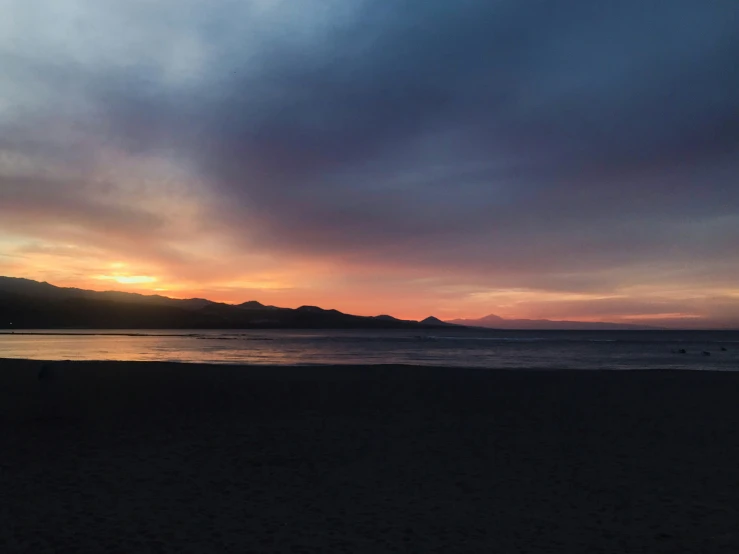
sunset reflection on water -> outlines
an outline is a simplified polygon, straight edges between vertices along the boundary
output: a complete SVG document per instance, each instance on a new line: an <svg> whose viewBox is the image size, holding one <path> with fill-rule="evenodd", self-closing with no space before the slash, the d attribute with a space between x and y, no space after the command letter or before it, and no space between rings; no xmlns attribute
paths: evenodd
<svg viewBox="0 0 739 554"><path fill-rule="evenodd" d="M156 331L151 333L138 331L84 332L71 331L66 333L36 331L26 334L17 333L0 335L0 357L54 360L168 361L192 363L204 363L292 365L304 362L306 358L320 357L319 363L334 363L311 348L296 348L287 344L273 345L274 339L261 333L240 332L231 334L219 332L208 332Z"/></svg>
<svg viewBox="0 0 739 554"><path fill-rule="evenodd" d="M44 331L0 333L0 358L18 358L52 360L102 360L237 364L294 365L337 364L396 364L523 369L694 369L735 370L739 365L739 332L640 332L510 331L445 330L428 331L289 331L285 330L141 331ZM704 351L713 352L710 356L703 355Z"/></svg>

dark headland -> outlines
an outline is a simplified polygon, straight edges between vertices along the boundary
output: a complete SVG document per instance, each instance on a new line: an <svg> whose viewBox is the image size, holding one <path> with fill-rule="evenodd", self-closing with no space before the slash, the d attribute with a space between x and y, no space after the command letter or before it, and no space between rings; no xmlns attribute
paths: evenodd
<svg viewBox="0 0 739 554"><path fill-rule="evenodd" d="M304 306L294 309L264 305L256 301L249 301L239 304L228 304L199 298L179 299L162 296L112 291L101 292L74 288L57 287L48 283L0 276L0 329L264 329L432 329L449 325L433 318L423 322L404 320L386 315L374 316L357 316L315 306Z"/></svg>
<svg viewBox="0 0 739 554"><path fill-rule="evenodd" d="M702 372L555 372L472 370L391 366L284 368L104 362L54 363L0 359L0 490L2 494L1 552L248 552L383 553L387 552L662 553L739 552L739 488L739 374Z"/></svg>

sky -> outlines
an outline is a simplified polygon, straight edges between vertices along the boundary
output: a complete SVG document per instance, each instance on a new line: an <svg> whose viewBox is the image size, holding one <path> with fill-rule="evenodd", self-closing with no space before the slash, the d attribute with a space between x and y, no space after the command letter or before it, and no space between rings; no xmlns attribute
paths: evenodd
<svg viewBox="0 0 739 554"><path fill-rule="evenodd" d="M98 290L110 289L237 302L251 300L288 307L311 304L363 315L387 313L406 318L476 318L492 313L505 317L653 323L679 327L739 327L739 3L735 0L487 0L211 0L0 0L0 243L0 274Z"/></svg>

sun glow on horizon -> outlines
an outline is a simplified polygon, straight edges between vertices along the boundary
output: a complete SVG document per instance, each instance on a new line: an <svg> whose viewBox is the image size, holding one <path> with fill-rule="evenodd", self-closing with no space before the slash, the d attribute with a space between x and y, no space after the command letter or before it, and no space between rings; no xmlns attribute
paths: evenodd
<svg viewBox="0 0 739 554"><path fill-rule="evenodd" d="M157 282L157 278L149 276L137 275L138 276L118 275L101 275L96 277L96 279L103 280L114 281L120 284L147 284Z"/></svg>

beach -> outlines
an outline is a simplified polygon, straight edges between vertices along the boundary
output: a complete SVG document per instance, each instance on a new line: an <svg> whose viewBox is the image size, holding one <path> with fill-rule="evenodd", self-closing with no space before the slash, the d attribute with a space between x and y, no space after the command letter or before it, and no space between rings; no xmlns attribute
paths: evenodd
<svg viewBox="0 0 739 554"><path fill-rule="evenodd" d="M367 553L406 552L597 553L738 552L739 544L739 373L684 371L538 371L382 366L273 367L124 362L50 362L0 359L0 547L1 552L162 552Z"/></svg>

